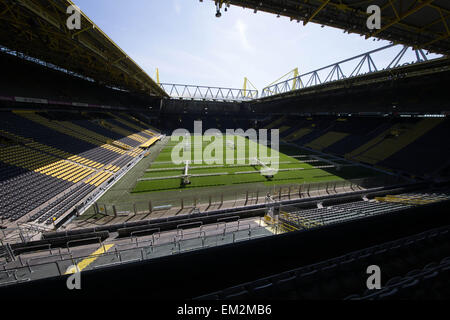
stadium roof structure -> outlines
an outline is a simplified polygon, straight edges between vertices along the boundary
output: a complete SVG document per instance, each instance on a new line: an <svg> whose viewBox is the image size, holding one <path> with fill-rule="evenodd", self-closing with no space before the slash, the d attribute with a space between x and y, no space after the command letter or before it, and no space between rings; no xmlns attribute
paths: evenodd
<svg viewBox="0 0 450 320"><path fill-rule="evenodd" d="M142 92L155 96L167 97L167 95L154 80L96 25L81 11L81 29L68 30L67 20L70 16L67 12L68 6L75 5L71 0L0 0L0 45L23 55L49 63L66 70L91 79L108 86L134 92Z"/></svg>
<svg viewBox="0 0 450 320"><path fill-rule="evenodd" d="M367 38L374 37L391 41L395 44L402 44L419 49L425 49L431 52L448 55L450 51L450 1L446 0L213 0L218 4L222 6L234 5L252 9L256 12L262 11L288 17L292 20L303 21L303 25L312 22L342 29L346 32L363 35ZM367 26L367 20L369 16L366 9L371 5L378 5L381 10L381 29L370 30Z"/></svg>

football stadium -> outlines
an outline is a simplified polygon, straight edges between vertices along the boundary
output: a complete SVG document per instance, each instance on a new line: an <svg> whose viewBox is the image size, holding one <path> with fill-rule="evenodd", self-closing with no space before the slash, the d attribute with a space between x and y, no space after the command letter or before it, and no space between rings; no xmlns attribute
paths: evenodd
<svg viewBox="0 0 450 320"><path fill-rule="evenodd" d="M450 119L450 30L450 2L443 0L266 0L204 0L174 1L179 15L180 5L193 11L205 10L210 17L211 28L240 11L248 20L269 19L298 27L299 35L308 26L318 27L318 42L331 28L346 38L356 37L376 49L351 49L352 55L342 58L335 47L312 48L319 65L292 60L293 70L268 85L271 79L251 79L266 86L257 89L246 76L242 86L221 87L214 65L205 65L211 83L183 84L159 81L164 69L155 71L131 58L139 53L125 51L97 23L104 24L109 15L90 16L72 0L0 0L0 273L0 298L16 300L107 299L187 300L202 303L219 300L444 300L450 298ZM131 7L124 11L130 25L119 25L132 33L138 13ZM141 42L163 41L156 36L163 28L148 27L149 37ZM199 34L178 46L191 45L204 51ZM165 18L165 11L148 13L150 19ZM196 76L173 70L181 79ZM242 37L242 46L252 52L247 38ZM267 73L276 61L265 61ZM268 310L249 309L261 315Z"/></svg>

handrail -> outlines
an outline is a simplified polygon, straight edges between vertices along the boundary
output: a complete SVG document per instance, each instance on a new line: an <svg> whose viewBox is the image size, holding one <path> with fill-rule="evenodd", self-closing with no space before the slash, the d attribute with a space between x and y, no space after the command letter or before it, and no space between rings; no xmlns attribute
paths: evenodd
<svg viewBox="0 0 450 320"><path fill-rule="evenodd" d="M152 259L152 253L159 252L156 248L164 246L172 245L171 254L184 252L187 250L191 250L209 247L211 244L206 245L204 241L208 238L215 238L215 245L220 245L219 241L223 240L224 233L215 234L207 236L205 231L201 230L190 233L186 233L185 235L198 234L199 236L195 238L183 239L185 238L178 239L175 237L172 242L169 238L167 242L157 245L156 245L151 240L142 242L150 242L150 245L142 247L138 247L121 250L116 250L112 252L105 252L95 256L98 262L101 257L114 256L118 256L119 261L111 263L103 263L100 265L91 266L92 269L96 269L112 265ZM93 257L91 255L81 256L76 258L72 256L64 260L61 253L60 256L61 260L34 264L28 264L24 266L6 269L1 271L0 272L8 274L8 280L10 277L10 272L14 274L16 279L12 282L7 283L16 283L20 281L29 281L29 279L18 279L16 272L21 269L28 270L30 276L33 272L32 268L55 264L59 273L53 275L63 275L65 270L61 271L60 265L68 262L72 265L85 259ZM201 246L189 249L181 250L180 243L196 239L201 239ZM139 251L139 257L132 258L124 261L122 255L127 252L136 252ZM247 228L237 228L239 229L225 234L231 236L234 242L240 241L243 239L236 239L236 232L247 230ZM250 227L248 234L250 239L254 237L269 236L262 234L252 236L250 231L258 229L264 229L264 227L256 226L252 230ZM5 285L5 282L0 281L0 286ZM242 227L247 227L247 224L243 224ZM37 257L39 260L45 257Z"/></svg>

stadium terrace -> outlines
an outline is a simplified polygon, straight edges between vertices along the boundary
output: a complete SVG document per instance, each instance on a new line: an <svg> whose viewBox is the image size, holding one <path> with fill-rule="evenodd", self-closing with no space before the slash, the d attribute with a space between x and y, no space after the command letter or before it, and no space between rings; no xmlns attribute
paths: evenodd
<svg viewBox="0 0 450 320"><path fill-rule="evenodd" d="M379 0L367 1L341 0L286 1L282 0L129 1L85 0L0 0L0 251L0 297L3 309L32 310L46 316L45 312L68 304L77 309L93 305L97 311L144 309L152 318L159 310L164 318L229 316L299 314L310 301L320 300L320 309L327 309L325 300L446 300L450 298L450 151L448 140L450 133L450 36L450 2L442 0Z"/></svg>

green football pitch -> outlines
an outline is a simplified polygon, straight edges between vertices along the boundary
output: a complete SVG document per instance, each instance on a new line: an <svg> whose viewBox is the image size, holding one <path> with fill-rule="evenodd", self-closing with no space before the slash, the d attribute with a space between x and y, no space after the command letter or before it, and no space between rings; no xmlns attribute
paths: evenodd
<svg viewBox="0 0 450 320"><path fill-rule="evenodd" d="M219 186L225 186L240 185L250 183L259 183L267 186L276 185L298 184L360 178L374 175L374 171L353 165L348 165L343 160L333 162L309 152L288 146L280 146L279 151L240 136L224 136L220 138L212 136L196 136L191 138L182 137L184 141L173 138L165 146L150 167L138 181L132 193L140 193L198 188L209 188ZM280 169L271 178L260 173L263 166ZM189 184L183 184L183 178L186 168L186 161L188 161ZM335 165L342 165L338 171ZM173 160L178 160L177 164Z"/></svg>

